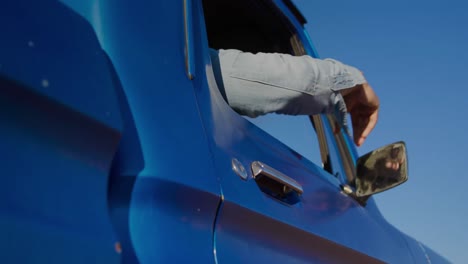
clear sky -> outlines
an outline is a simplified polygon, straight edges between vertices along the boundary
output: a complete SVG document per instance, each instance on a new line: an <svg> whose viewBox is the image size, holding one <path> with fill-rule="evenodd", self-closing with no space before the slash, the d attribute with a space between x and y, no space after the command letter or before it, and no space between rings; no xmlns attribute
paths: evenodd
<svg viewBox="0 0 468 264"><path fill-rule="evenodd" d="M333 58L360 68L381 99L381 110L378 125L365 144L358 150L361 155L378 147L400 140L406 141L409 157L409 181L403 185L375 196L380 209L389 222L433 249L455 263L468 263L468 199L465 194L468 190L468 112L468 2L460 0L399 0L393 1L293 0L308 20L306 27L321 58ZM310 140L310 132L292 135L288 140L300 145Z"/></svg>

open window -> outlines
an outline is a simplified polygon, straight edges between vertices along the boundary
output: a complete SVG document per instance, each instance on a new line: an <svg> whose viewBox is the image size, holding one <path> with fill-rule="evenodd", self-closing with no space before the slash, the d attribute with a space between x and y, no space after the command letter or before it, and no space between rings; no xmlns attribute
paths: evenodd
<svg viewBox="0 0 468 264"><path fill-rule="evenodd" d="M306 54L293 29L277 8L270 1L256 0L258 1L246 0L227 1L219 0L203 0L204 11L209 43L211 48L220 49L230 49L235 48L243 51L255 53L260 52L270 52L285 53L295 55L301 55Z"/></svg>
<svg viewBox="0 0 468 264"><path fill-rule="evenodd" d="M306 54L303 45L294 28L278 7L269 0L238 0L234 1L212 0L202 0L209 46L215 49L237 49L247 52L284 53L298 56ZM307 116L288 116L273 114L247 119L300 154L316 164L323 167L328 170L328 166L323 151L324 144L319 144L311 119ZM319 153L322 148L322 155Z"/></svg>

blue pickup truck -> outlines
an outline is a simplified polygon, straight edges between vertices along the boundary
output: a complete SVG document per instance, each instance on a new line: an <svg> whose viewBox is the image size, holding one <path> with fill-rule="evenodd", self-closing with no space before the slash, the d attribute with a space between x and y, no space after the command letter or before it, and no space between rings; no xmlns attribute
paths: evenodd
<svg viewBox="0 0 468 264"><path fill-rule="evenodd" d="M314 134L319 161L309 159L231 109L221 95L213 75L208 49L233 48L253 52L274 52L318 56L304 28L305 19L290 0L158 0L112 1L90 0L5 0L0 3L0 159L1 168L0 201L0 263L333 263L448 263L445 259L424 245L396 229L383 218L371 195L396 186L407 179L406 149L403 142L392 143L359 158L348 133L336 132L334 116L318 115L306 119ZM389 159L399 159L399 165L391 171L380 165Z"/></svg>

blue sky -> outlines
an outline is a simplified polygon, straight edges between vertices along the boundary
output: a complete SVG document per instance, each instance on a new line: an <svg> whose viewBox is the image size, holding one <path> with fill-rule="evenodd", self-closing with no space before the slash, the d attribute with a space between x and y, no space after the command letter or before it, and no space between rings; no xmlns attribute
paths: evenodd
<svg viewBox="0 0 468 264"><path fill-rule="evenodd" d="M384 216L394 225L432 248L455 263L466 263L468 256L468 199L465 194L468 189L468 141L467 137L468 117L468 2L459 0L372 1L368 0L356 1L332 0L320 1L294 0L308 21L306 26L320 56L334 58L361 69L381 99L381 111L378 125L359 153L364 154L371 150L394 141L403 140L407 143L409 159L409 182L394 189L375 196ZM296 136L297 141L307 140Z"/></svg>

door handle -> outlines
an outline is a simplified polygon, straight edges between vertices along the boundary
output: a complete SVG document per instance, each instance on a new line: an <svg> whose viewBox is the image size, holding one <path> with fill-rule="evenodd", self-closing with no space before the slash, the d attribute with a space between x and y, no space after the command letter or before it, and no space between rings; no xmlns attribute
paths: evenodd
<svg viewBox="0 0 468 264"><path fill-rule="evenodd" d="M251 168L253 173L253 177L258 184L263 186L269 190L270 192L274 192L278 195L283 196L287 195L292 192L294 192L298 195L302 195L303 189L301 185L296 181L288 176L265 164L259 161L255 161L251 163Z"/></svg>

